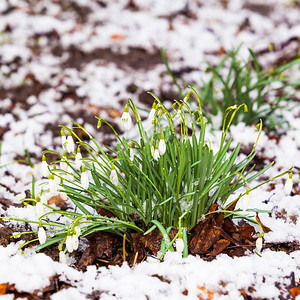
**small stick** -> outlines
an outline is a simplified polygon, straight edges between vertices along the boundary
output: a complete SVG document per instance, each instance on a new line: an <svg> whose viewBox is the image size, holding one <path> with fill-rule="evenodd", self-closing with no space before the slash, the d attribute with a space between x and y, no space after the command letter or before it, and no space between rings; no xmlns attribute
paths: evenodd
<svg viewBox="0 0 300 300"><path fill-rule="evenodd" d="M126 234L124 234L123 237L123 262L127 261L126 260L126 253L125 248L126 238Z"/></svg>
<svg viewBox="0 0 300 300"><path fill-rule="evenodd" d="M137 260L138 254L138 252L136 252L134 258L133 264L133 268L134 268Z"/></svg>

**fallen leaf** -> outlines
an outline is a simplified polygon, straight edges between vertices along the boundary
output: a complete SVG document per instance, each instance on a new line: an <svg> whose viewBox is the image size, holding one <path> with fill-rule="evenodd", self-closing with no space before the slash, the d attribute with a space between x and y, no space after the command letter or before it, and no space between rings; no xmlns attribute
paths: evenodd
<svg viewBox="0 0 300 300"><path fill-rule="evenodd" d="M222 252L226 247L230 245L230 241L229 241L225 239L221 239L217 241L213 246L213 250L211 254L212 256L216 256Z"/></svg>
<svg viewBox="0 0 300 300"><path fill-rule="evenodd" d="M7 289L8 283L3 283L1 284L0 285L0 295L5 295L7 291Z"/></svg>
<svg viewBox="0 0 300 300"><path fill-rule="evenodd" d="M113 34L115 35L111 35L111 39L114 40L121 40L125 39L125 35L117 34Z"/></svg>
<svg viewBox="0 0 300 300"><path fill-rule="evenodd" d="M295 298L300 295L300 287L294 287L290 289L289 290L290 294L293 299L297 299Z"/></svg>
<svg viewBox="0 0 300 300"><path fill-rule="evenodd" d="M200 290L200 294L197 295L200 300L212 300L214 297L214 293L204 287L197 286L198 290Z"/></svg>
<svg viewBox="0 0 300 300"><path fill-rule="evenodd" d="M48 200L48 204L50 205L54 204L59 208L62 210L66 210L68 208L68 204L67 206L66 201L65 202L59 194L55 196L54 196L49 199Z"/></svg>

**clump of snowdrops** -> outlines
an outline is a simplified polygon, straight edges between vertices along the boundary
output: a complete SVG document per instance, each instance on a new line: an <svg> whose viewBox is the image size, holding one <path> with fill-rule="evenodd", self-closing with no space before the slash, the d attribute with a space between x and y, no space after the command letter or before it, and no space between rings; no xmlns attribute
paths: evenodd
<svg viewBox="0 0 300 300"><path fill-rule="evenodd" d="M75 251L78 247L79 239L92 233L100 231L110 232L121 236L125 235L130 243L130 232L147 234L156 228L162 233L161 256L168 250L172 251L176 250L188 256L188 233L207 213L212 204L217 203L220 210L232 216L244 218L261 226L253 217L255 210L247 208L250 192L264 183L249 188L249 183L258 177L271 167L272 163L256 172L251 162L255 156L256 141L251 153L241 161L237 161L241 144L239 144L230 152L231 138L228 133L229 127L238 111L242 109L247 110L246 105L232 106L227 108L218 151L214 152L205 137L207 122L202 112L201 101L196 91L192 87L182 101L175 101L171 111L167 110L163 103L153 94L154 102L148 118L152 125L151 131L145 130L137 108L129 98L121 119L125 130L129 130L133 127L132 115L135 120L139 135L138 140L128 140L117 133L111 124L98 117L98 128L105 122L115 134L118 142L114 149L103 147L80 125L75 122L72 128L62 126L61 132L63 149L62 153L48 150L44 152L42 166L43 175L48 178L35 198L23 200L34 204L39 221L19 220L38 224L38 238L28 242L39 241L38 250L58 242L61 261L65 261L65 253ZM47 198L58 195L64 200L73 202L76 210L62 210L47 204ZM198 109L192 112L187 102L192 93L197 100ZM243 202L243 208L232 211L227 210L231 203L239 200ZM60 158L49 165L46 160L47 154L54 154ZM88 142L83 141L77 133L80 129L90 138ZM168 234L173 227L178 230L176 236L171 241ZM237 196L233 202L227 204L229 196L235 192ZM257 127L258 138L263 127L260 122ZM83 158L81 153L84 148L89 156ZM257 244L260 245L263 231ZM244 191L237 194L239 188ZM288 171L277 176L285 175Z"/></svg>

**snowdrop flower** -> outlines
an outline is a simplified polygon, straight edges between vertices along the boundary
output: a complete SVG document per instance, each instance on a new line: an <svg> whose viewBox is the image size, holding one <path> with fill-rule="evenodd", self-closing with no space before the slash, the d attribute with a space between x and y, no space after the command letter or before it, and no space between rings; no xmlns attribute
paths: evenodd
<svg viewBox="0 0 300 300"><path fill-rule="evenodd" d="M62 128L61 131L61 136L62 148L65 150L67 150L66 147L67 140L64 132Z"/></svg>
<svg viewBox="0 0 300 300"><path fill-rule="evenodd" d="M260 234L256 241L256 252L259 253L261 252L263 242L262 235Z"/></svg>
<svg viewBox="0 0 300 300"><path fill-rule="evenodd" d="M110 180L114 185L118 185L118 176L114 166L112 166L112 170L110 176Z"/></svg>
<svg viewBox="0 0 300 300"><path fill-rule="evenodd" d="M48 177L49 175L49 171L48 166L45 155L43 155L42 158L42 168L41 166L42 170L42 173L43 177Z"/></svg>
<svg viewBox="0 0 300 300"><path fill-rule="evenodd" d="M241 204L242 202L242 207L243 211L246 211L247 210L249 206L249 202L250 198L249 193L250 191L248 187L245 194L246 195L244 195L240 198Z"/></svg>
<svg viewBox="0 0 300 300"><path fill-rule="evenodd" d="M158 147L159 153L160 155L164 155L164 154L166 150L166 144L162 133L161 135Z"/></svg>
<svg viewBox="0 0 300 300"><path fill-rule="evenodd" d="M43 203L39 200L37 203L36 201L35 210L36 215L39 219L44 213L44 208Z"/></svg>
<svg viewBox="0 0 300 300"><path fill-rule="evenodd" d="M158 160L160 156L160 152L158 147L156 145L154 152L153 151L153 156L154 160L158 161L156 160Z"/></svg>
<svg viewBox="0 0 300 300"><path fill-rule="evenodd" d="M174 114L173 120L174 126L176 126L182 123L182 119L179 109L175 115Z"/></svg>
<svg viewBox="0 0 300 300"><path fill-rule="evenodd" d="M102 124L101 125L101 120L99 118L97 124L97 129L99 129L100 128Z"/></svg>
<svg viewBox="0 0 300 300"><path fill-rule="evenodd" d="M87 189L89 186L89 179L84 167L82 167L81 180L81 186L85 189Z"/></svg>
<svg viewBox="0 0 300 300"><path fill-rule="evenodd" d="M44 204L47 204L47 199L44 193L42 193L40 197L40 201Z"/></svg>
<svg viewBox="0 0 300 300"><path fill-rule="evenodd" d="M177 238L175 242L176 252L183 253L184 247L184 243L182 238Z"/></svg>
<svg viewBox="0 0 300 300"><path fill-rule="evenodd" d="M292 172L289 174L289 178L286 181L284 186L284 190L286 195L290 195L291 192L293 187Z"/></svg>
<svg viewBox="0 0 300 300"><path fill-rule="evenodd" d="M75 158L75 164L78 169L80 169L81 165L82 167L82 162L81 158L82 160L82 155L80 151L80 149L78 146L77 151Z"/></svg>
<svg viewBox="0 0 300 300"><path fill-rule="evenodd" d="M58 188L57 182L56 182L54 177L51 173L51 175L49 175L49 179L48 183L49 189L51 195L55 195L58 194L57 188Z"/></svg>
<svg viewBox="0 0 300 300"><path fill-rule="evenodd" d="M60 169L66 171L67 171L68 167L68 165L66 161L67 159L66 155L66 151L65 151L63 156L60 162Z"/></svg>
<svg viewBox="0 0 300 300"><path fill-rule="evenodd" d="M59 254L59 262L62 263L67 264L67 258L65 253L63 252L65 251L60 251Z"/></svg>
<svg viewBox="0 0 300 300"><path fill-rule="evenodd" d="M74 249L73 246L73 237L70 235L68 235L66 239L66 247L68 252L72 253Z"/></svg>
<svg viewBox="0 0 300 300"><path fill-rule="evenodd" d="M40 224L38 232L38 238L41 245L45 243L46 241L46 234L44 229Z"/></svg>
<svg viewBox="0 0 300 300"><path fill-rule="evenodd" d="M153 103L152 108L150 111L148 118L151 122L153 122L155 117L156 107L155 103Z"/></svg>
<svg viewBox="0 0 300 300"><path fill-rule="evenodd" d="M71 132L69 132L68 135L68 137L66 141L66 151L70 153L73 152L74 152L75 145L73 139Z"/></svg>
<svg viewBox="0 0 300 300"><path fill-rule="evenodd" d="M124 111L122 115L121 120L123 124L124 129L126 130L130 130L132 126L132 121L131 117L129 113L129 109L127 104L124 109Z"/></svg>

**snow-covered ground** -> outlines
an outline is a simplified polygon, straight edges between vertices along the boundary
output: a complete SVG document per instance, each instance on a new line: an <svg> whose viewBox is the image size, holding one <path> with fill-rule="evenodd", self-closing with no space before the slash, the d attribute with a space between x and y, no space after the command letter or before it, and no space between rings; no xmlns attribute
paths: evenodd
<svg viewBox="0 0 300 300"><path fill-rule="evenodd" d="M95 115L107 118L117 125L127 98L132 98L139 106L150 109L152 100L144 92L150 91L170 99L176 92L160 56L160 48L164 47L172 69L181 72L184 81L200 82L200 78L205 76L206 59L216 64L223 53L243 43L241 55L248 56L247 47L251 47L258 55L259 61L268 68L283 58L288 59L295 57L299 52L300 36L300 4L274 0L258 1L221 0L203 1L178 0L174 1L135 0L103 1L84 0L68 1L42 0L38 1L2 0L0 4L0 127L1 149L0 170L0 199L8 199L15 203L25 197L25 190L31 189L32 171L37 181L37 188L42 181L41 164L42 151L46 149L61 151L59 125L71 126L71 119L85 126L99 141L110 136L96 129ZM54 261L43 253L36 254L30 247L22 255L17 249L21 243L0 246L0 285L7 283L20 293L29 293L42 300L55 275L58 282L66 284L65 288L52 292L51 299L168 299L242 299L295 299L295 291L300 278L300 225L299 221L300 201L299 189L300 157L300 106L284 113L292 126L276 140L263 133L257 146L258 156L267 161L275 160L275 164L265 175L270 178L294 165L294 189L292 195L285 195L283 187L287 176L276 180L252 192L250 206L262 209L273 209L272 215L260 214L261 221L273 230L264 235L265 248L261 257L249 251L245 256L232 258L222 254L210 262L191 256L185 259L180 258L177 253L167 253L164 263L152 258L130 269L126 264L107 268L91 266L84 272ZM234 143L241 142L246 146L255 142L256 134L254 128L240 124L231 128ZM33 217L29 208L4 207L1 201L0 216ZM19 163L5 164L21 159L26 159L24 151L29 151L35 168ZM0 299L14 299L14 294L4 294ZM217 135L210 137L213 145L218 142ZM2 227L17 222L5 222ZM294 76L299 76L299 70L295 70ZM274 51L268 50L272 43Z"/></svg>

